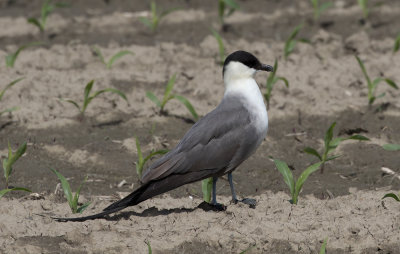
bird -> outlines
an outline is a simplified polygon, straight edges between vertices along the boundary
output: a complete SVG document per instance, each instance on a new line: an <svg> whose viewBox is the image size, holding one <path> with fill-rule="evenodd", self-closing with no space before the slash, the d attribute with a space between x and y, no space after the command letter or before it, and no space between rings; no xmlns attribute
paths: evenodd
<svg viewBox="0 0 400 254"><path fill-rule="evenodd" d="M218 106L195 123L185 134L176 147L150 165L141 178L142 185L124 198L109 205L102 212L84 217L66 218L53 218L59 221L83 221L103 218L108 215L138 204L157 195L170 191L183 185L206 179L211 177L213 185L211 205L218 207L222 206L216 201L216 185L218 178L224 175L228 176L233 203L242 202L254 207L257 202L253 199L246 199L238 200L234 189L232 173L237 167L254 153L266 136L268 128L268 113L260 89L254 78L256 73L260 71L273 72L273 66L262 64L253 54L239 49L227 56L224 62L222 74L225 87L223 98Z"/></svg>

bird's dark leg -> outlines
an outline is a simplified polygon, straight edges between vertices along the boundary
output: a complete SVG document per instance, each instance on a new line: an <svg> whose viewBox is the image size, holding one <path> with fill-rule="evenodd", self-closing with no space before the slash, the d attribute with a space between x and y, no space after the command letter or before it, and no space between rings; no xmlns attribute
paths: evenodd
<svg viewBox="0 0 400 254"><path fill-rule="evenodd" d="M241 202L247 204L252 208L255 208L256 204L256 200L255 199L245 198L241 200L238 200L236 196L236 194L234 188L232 176L232 173L228 173L228 180L229 182L232 195L232 200L235 204L239 202Z"/></svg>
<svg viewBox="0 0 400 254"><path fill-rule="evenodd" d="M213 177L212 195L212 199L211 204L213 206L218 210L223 211L221 210L225 210L225 206L219 203L217 203L216 198L216 185L218 178L219 177Z"/></svg>

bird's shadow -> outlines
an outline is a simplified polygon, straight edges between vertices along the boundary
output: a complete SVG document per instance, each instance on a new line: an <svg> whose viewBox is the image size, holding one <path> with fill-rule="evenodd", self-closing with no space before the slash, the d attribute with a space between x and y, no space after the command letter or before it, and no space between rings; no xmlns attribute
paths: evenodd
<svg viewBox="0 0 400 254"><path fill-rule="evenodd" d="M123 219L130 219L128 218L132 216L141 217L150 217L163 216L171 214L188 213L190 213L198 209L201 209L207 212L209 211L213 211L217 212L221 211L221 210L205 202L203 202L194 208L183 208L163 209L159 210L158 208L154 207L152 207L148 208L141 212L128 211L124 212L120 212L119 214L105 217L107 219L105 220L113 221L117 221Z"/></svg>

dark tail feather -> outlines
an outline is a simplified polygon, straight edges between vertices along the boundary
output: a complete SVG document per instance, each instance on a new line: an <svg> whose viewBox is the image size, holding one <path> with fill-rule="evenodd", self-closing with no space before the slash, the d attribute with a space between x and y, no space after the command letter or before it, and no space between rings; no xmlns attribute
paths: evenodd
<svg viewBox="0 0 400 254"><path fill-rule="evenodd" d="M129 195L122 199L113 203L104 209L102 210L104 211L108 211L120 208L121 207L126 208L126 207L135 205L145 200L138 200L142 193L148 188L149 184L145 184L140 187L133 192L129 194Z"/></svg>
<svg viewBox="0 0 400 254"><path fill-rule="evenodd" d="M100 218L102 218L107 215L113 213L114 213L123 209L127 207L119 207L112 210L103 211L103 212L93 215L82 217L69 218L65 218L51 217L54 219L60 222L66 222L71 221L76 222L80 222L88 220L92 220Z"/></svg>

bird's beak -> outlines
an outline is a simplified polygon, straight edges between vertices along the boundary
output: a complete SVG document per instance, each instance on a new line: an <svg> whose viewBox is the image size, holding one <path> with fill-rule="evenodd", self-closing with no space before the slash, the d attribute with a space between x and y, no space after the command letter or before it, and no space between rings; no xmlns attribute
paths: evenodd
<svg viewBox="0 0 400 254"><path fill-rule="evenodd" d="M272 66L264 64L261 64L261 68L259 70L270 72L273 72L274 70Z"/></svg>

